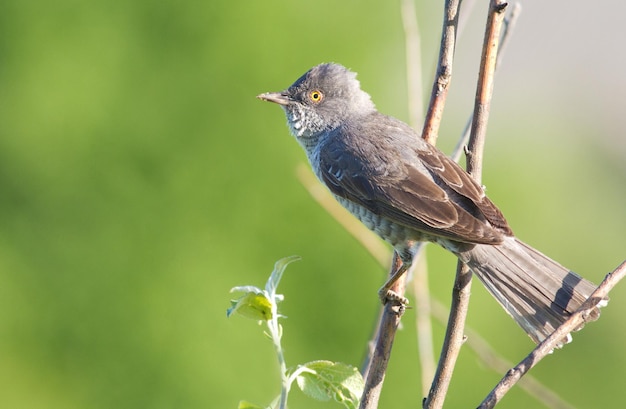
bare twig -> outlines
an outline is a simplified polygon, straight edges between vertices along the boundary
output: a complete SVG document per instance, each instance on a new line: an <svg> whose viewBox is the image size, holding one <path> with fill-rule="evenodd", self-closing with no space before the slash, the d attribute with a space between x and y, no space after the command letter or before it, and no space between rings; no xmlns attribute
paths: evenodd
<svg viewBox="0 0 626 409"><path fill-rule="evenodd" d="M452 72L452 65L454 54L461 0L446 0L445 5L443 25L439 57L436 78L433 84L430 100L422 132L422 138L431 144L435 145L448 90Z"/></svg>
<svg viewBox="0 0 626 409"><path fill-rule="evenodd" d="M605 299L610 291L626 274L626 260L612 272L607 275L600 285L571 317L558 328L547 338L543 341L523 360L515 367L507 372L507 373L480 405L478 409L486 409L493 408L502 398L520 379L525 374L547 355L571 332L585 323L587 318L591 312L601 301Z"/></svg>
<svg viewBox="0 0 626 409"><path fill-rule="evenodd" d="M373 409L377 408L383 383L387 368L395 335L405 308L403 304L398 301L389 301L384 305L383 313L372 357L364 377L365 377L365 386L359 407L361 409ZM405 284L406 274L405 274L397 280L392 289L396 294L403 295L405 290ZM403 264L397 253L394 251L394 258L390 270L390 278L395 272Z"/></svg>
<svg viewBox="0 0 626 409"><path fill-rule="evenodd" d="M474 179L480 183L482 171L482 158L491 98L493 89L493 77L495 70L497 52L506 3L500 0L491 0L490 4L481 60L469 146L467 161L467 170ZM428 396L424 401L423 408L441 408L445 399L455 363L464 340L464 325L468 307L471 284L471 271L459 261L453 291L452 304L445 339L436 374Z"/></svg>

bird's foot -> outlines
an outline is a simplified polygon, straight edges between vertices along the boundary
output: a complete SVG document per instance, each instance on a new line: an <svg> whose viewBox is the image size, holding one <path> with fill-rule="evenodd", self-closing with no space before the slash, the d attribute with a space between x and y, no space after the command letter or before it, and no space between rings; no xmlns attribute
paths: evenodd
<svg viewBox="0 0 626 409"><path fill-rule="evenodd" d="M401 305L405 308L409 303L408 298L404 297L393 291L384 287L379 290L378 294L381 301L383 305L385 305L390 302Z"/></svg>

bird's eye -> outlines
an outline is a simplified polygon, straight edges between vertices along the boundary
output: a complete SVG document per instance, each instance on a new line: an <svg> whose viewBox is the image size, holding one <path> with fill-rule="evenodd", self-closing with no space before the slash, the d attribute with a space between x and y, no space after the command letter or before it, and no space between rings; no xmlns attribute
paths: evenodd
<svg viewBox="0 0 626 409"><path fill-rule="evenodd" d="M310 92L309 97L311 101L315 103L319 103L323 98L323 95L321 91L317 90L314 90Z"/></svg>

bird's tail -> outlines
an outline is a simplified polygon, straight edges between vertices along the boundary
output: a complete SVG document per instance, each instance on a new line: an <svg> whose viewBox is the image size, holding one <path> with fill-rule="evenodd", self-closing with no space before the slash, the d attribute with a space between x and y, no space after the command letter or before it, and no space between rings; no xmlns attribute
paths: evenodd
<svg viewBox="0 0 626 409"><path fill-rule="evenodd" d="M594 284L584 279L516 238L508 237L500 245L476 245L470 250L460 253L459 257L466 263L503 307L537 344L546 338L575 312L596 288ZM586 321L592 321L598 318L600 313L598 307L605 306L609 299L605 299L592 312ZM558 347L572 340L569 334Z"/></svg>

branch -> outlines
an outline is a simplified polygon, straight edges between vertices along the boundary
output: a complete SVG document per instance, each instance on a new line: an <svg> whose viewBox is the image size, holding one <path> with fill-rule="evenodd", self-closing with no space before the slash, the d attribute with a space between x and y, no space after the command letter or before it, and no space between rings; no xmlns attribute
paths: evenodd
<svg viewBox="0 0 626 409"><path fill-rule="evenodd" d="M384 306L382 317L380 321L379 329L374 348L373 354L365 373L365 385L363 394L360 402L359 409L374 409L378 407L378 403L380 396L394 339L402 316L405 310L405 306L401 302L389 300ZM406 273L396 281L392 289L396 294L403 295L405 290ZM394 258L390 270L390 277L399 269L403 262L394 250Z"/></svg>
<svg viewBox="0 0 626 409"><path fill-rule="evenodd" d="M481 60L469 146L467 157L467 171L474 179L480 183L482 171L482 159L491 99L493 88L493 79L495 70L497 53L506 4L500 0L491 0L490 4ZM424 401L423 408L442 408L457 358L464 340L464 325L468 309L471 284L471 271L459 261L453 291L452 304L442 351L437 370L429 395Z"/></svg>
<svg viewBox="0 0 626 409"><path fill-rule="evenodd" d="M478 409L486 409L493 408L502 398L520 379L525 374L536 365L539 361L552 352L561 341L570 333L578 328L586 322L587 318L593 309L601 302L606 299L609 292L626 274L626 260L612 272L606 275L604 279L600 285L571 317L558 328L547 338L543 341L523 360L515 367L507 372L507 373L481 404Z"/></svg>
<svg viewBox="0 0 626 409"><path fill-rule="evenodd" d="M422 133L422 138L435 146L437 137L451 77L456 38L458 27L458 20L461 0L446 0L445 7L442 34L436 77L433 86L430 100Z"/></svg>

